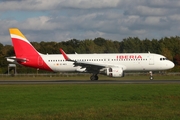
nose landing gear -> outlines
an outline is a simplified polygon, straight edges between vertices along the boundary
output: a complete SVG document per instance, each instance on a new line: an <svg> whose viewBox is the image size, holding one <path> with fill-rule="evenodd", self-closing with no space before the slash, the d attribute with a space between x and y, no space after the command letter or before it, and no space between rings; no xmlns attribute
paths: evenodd
<svg viewBox="0 0 180 120"><path fill-rule="evenodd" d="M152 71L149 71L150 76L149 79L152 80L154 79Z"/></svg>

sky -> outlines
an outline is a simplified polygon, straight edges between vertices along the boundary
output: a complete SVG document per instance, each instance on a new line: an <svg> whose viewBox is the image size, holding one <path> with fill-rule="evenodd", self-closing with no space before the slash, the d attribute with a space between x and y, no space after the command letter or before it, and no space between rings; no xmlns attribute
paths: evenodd
<svg viewBox="0 0 180 120"><path fill-rule="evenodd" d="M9 34L9 28L19 28L26 37L30 42L53 41L57 42L66 41L72 39L84 40L85 39L93 39L99 37L112 40L121 41L125 38L132 37L138 37L141 39L160 39L164 37L180 36L180 0L0 0L0 43L5 44L11 44L11 40Z"/></svg>

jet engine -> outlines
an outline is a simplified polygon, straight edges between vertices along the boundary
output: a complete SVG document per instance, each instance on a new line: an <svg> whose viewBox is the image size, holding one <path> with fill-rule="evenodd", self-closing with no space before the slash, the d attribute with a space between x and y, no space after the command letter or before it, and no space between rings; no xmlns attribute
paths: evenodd
<svg viewBox="0 0 180 120"><path fill-rule="evenodd" d="M110 67L112 68L107 68L106 71L105 71L107 76L114 77L124 77L124 73L122 68L116 67Z"/></svg>

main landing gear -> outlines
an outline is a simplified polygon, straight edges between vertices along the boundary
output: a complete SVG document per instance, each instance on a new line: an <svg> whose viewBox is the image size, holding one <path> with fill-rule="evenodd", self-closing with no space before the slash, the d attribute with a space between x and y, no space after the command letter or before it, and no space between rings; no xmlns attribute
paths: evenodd
<svg viewBox="0 0 180 120"><path fill-rule="evenodd" d="M98 78L97 74L93 74L90 78L91 82L92 81L98 80L99 76Z"/></svg>
<svg viewBox="0 0 180 120"><path fill-rule="evenodd" d="M152 80L154 79L152 71L149 72L150 76L149 79Z"/></svg>

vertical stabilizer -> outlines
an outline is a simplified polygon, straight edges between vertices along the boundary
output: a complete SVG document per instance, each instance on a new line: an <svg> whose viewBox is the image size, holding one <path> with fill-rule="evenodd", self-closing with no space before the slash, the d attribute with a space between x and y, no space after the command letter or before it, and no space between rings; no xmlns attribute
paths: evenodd
<svg viewBox="0 0 180 120"><path fill-rule="evenodd" d="M28 56L32 56L36 55L38 56L39 54L36 50L26 38L20 31L19 29L15 28L10 28L9 31L10 31L10 35L12 40L12 43L14 47L15 54L17 58L27 58Z"/></svg>
<svg viewBox="0 0 180 120"><path fill-rule="evenodd" d="M10 28L9 30L12 41L12 43L14 47L15 55L17 56L13 57L8 57L7 60L11 62L18 63L22 65L35 68L42 69L50 71L52 71L52 69L47 65L43 59L43 55L38 52L26 38L20 31L19 29L15 28Z"/></svg>

